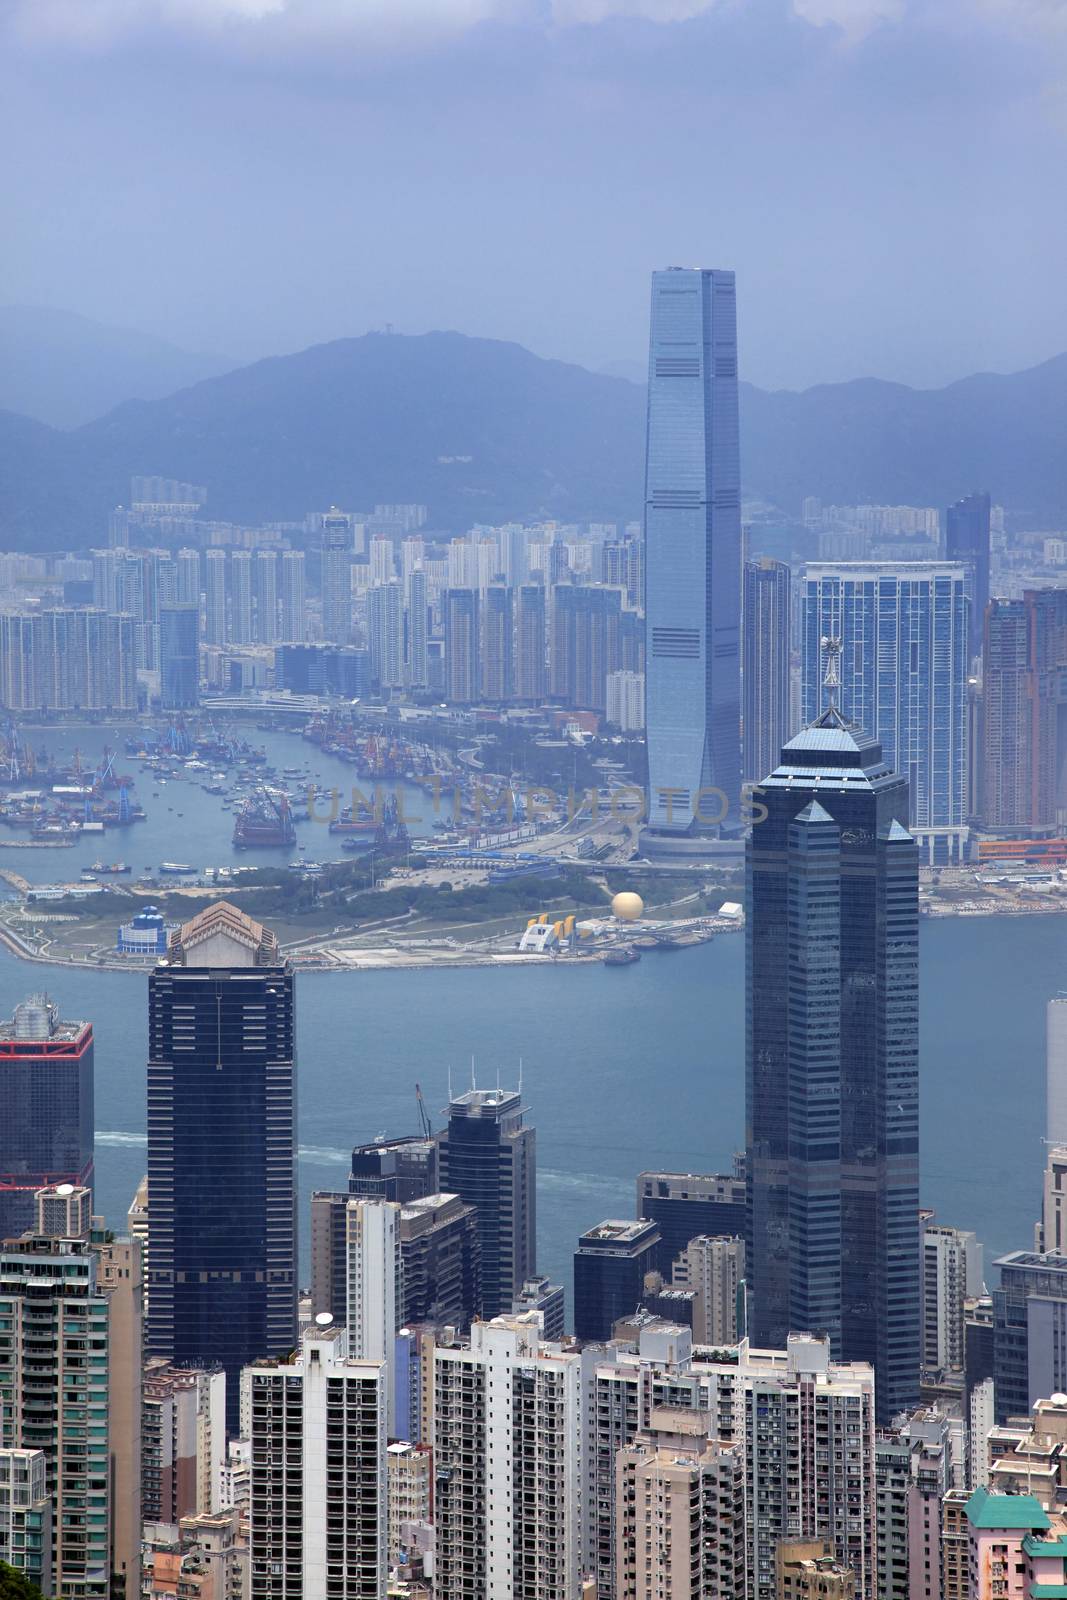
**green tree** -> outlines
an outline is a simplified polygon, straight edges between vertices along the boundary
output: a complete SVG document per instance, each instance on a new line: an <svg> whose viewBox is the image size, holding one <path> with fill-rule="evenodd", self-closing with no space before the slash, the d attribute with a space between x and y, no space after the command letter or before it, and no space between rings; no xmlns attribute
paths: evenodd
<svg viewBox="0 0 1067 1600"><path fill-rule="evenodd" d="M42 1600L41 1590L22 1573L0 1560L0 1600Z"/></svg>

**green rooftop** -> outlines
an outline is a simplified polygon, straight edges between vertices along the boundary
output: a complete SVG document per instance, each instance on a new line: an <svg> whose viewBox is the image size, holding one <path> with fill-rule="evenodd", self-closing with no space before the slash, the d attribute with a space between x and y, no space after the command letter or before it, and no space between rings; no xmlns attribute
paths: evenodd
<svg viewBox="0 0 1067 1600"><path fill-rule="evenodd" d="M973 1527L983 1529L1046 1530L1050 1525L1049 1518L1034 1496L1019 1494L996 1494L981 1486L974 1491L965 1508L966 1516Z"/></svg>
<svg viewBox="0 0 1067 1600"><path fill-rule="evenodd" d="M1067 1600L1067 1584L1049 1584L1037 1583L1031 1585L1028 1592L1031 1600Z"/></svg>
<svg viewBox="0 0 1067 1600"><path fill-rule="evenodd" d="M1041 1538L1031 1537L1023 1540L1022 1549L1025 1554L1047 1557L1061 1557L1067 1561L1067 1533L1060 1533L1053 1536Z"/></svg>

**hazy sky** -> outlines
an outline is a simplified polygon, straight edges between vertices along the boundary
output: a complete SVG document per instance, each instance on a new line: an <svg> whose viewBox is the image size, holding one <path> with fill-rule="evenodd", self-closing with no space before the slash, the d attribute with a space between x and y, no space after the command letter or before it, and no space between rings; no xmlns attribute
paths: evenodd
<svg viewBox="0 0 1067 1600"><path fill-rule="evenodd" d="M441 327L518 340L541 354L598 365L643 357L650 269L674 263L737 268L744 377L788 387L867 374L933 385L982 367L1011 370L1067 349L1067 0L337 0L0 0L0 136L5 146L0 300L60 306L162 335L186 346L248 358L391 324L408 333Z"/></svg>

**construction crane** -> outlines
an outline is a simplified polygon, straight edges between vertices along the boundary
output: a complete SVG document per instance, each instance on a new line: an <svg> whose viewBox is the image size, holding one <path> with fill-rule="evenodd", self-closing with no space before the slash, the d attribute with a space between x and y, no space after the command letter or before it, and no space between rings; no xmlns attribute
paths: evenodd
<svg viewBox="0 0 1067 1600"><path fill-rule="evenodd" d="M429 1117L426 1110L423 1096L420 1085L416 1081L415 1088L416 1098L420 1125L423 1136L427 1139L432 1139L433 1133Z"/></svg>

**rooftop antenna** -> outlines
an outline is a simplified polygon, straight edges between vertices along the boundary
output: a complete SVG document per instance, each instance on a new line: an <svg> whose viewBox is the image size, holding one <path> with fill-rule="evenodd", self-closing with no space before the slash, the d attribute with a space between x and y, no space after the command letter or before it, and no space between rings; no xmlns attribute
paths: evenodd
<svg viewBox="0 0 1067 1600"><path fill-rule="evenodd" d="M453 1098L452 1081L452 1069L450 1064L447 1069L448 1077L448 1097L450 1104Z"/></svg>
<svg viewBox="0 0 1067 1600"><path fill-rule="evenodd" d="M472 1092L476 1088L475 1065L475 1058L472 1052L471 1059L471 1088Z"/></svg>
<svg viewBox="0 0 1067 1600"><path fill-rule="evenodd" d="M523 1058L519 1057L519 1064L518 1092L520 1097L522 1093L523 1077Z"/></svg>
<svg viewBox="0 0 1067 1600"><path fill-rule="evenodd" d="M823 636L820 642L826 656L826 666L823 683L827 696L827 710L837 711L837 695L840 688L840 679L838 667L842 641L838 636Z"/></svg>

